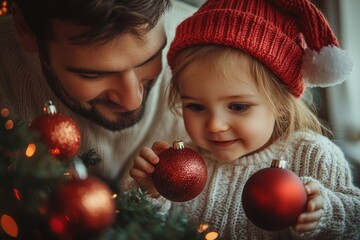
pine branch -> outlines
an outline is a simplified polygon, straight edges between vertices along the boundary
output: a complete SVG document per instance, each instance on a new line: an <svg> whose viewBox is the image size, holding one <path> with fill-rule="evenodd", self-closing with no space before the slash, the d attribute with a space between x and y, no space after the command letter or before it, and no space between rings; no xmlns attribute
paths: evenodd
<svg viewBox="0 0 360 240"><path fill-rule="evenodd" d="M0 185L0 214L6 213L16 222L18 229L18 235L15 239L41 239L56 240L60 238L50 230L47 220L46 211L51 191L68 179L64 176L72 162L61 162L50 154L48 149L36 134L28 129L28 124L21 122L15 122L12 127L11 121L8 117L0 116L0 183L6 183ZM158 213L160 206L154 204L148 200L145 193L134 189L116 198L116 204L119 211L112 227L107 230L100 240L115 240L119 239L128 240L149 240L158 239L188 240L205 239L196 231L195 224L190 223L180 211L175 211L166 219ZM93 148L80 157L86 166L95 165L101 160ZM14 239L5 232L3 226L0 224L0 239Z"/></svg>
<svg viewBox="0 0 360 240"><path fill-rule="evenodd" d="M166 219L158 213L160 206L154 204L147 199L146 194L139 189L132 189L117 199L117 208L119 211L115 224L107 233L104 238L104 240L120 239L129 240L151 240L155 239L160 240L166 240L170 239L177 240L189 240L202 239L200 234L196 230L195 225L190 223L180 211L176 211Z"/></svg>
<svg viewBox="0 0 360 240"><path fill-rule="evenodd" d="M87 152L83 153L80 157L82 160L85 166L88 167L97 165L100 161L101 163L101 159L100 157L94 149L91 149Z"/></svg>

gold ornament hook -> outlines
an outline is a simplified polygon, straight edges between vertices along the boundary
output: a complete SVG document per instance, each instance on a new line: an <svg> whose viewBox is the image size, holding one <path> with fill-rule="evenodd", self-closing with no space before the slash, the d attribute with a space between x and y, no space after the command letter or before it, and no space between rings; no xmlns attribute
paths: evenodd
<svg viewBox="0 0 360 240"><path fill-rule="evenodd" d="M57 111L56 107L51 100L50 100L46 102L43 110L44 110L45 113L53 115L52 114L58 113L57 112Z"/></svg>
<svg viewBox="0 0 360 240"><path fill-rule="evenodd" d="M288 163L284 160L280 160L274 159L273 161L272 159L271 167L276 168L286 169L286 164Z"/></svg>
<svg viewBox="0 0 360 240"><path fill-rule="evenodd" d="M174 142L173 143L173 148L177 150L182 149L184 149L185 148L184 143L179 136L178 136Z"/></svg>

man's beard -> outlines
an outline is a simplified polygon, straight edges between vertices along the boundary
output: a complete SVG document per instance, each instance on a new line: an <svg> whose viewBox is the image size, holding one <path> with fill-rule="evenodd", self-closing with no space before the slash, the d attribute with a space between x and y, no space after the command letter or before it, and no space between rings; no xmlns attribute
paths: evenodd
<svg viewBox="0 0 360 240"><path fill-rule="evenodd" d="M117 113L117 120L111 121L105 118L97 109L95 104L91 105L90 110L84 109L81 105L77 104L75 105L71 105L67 104L67 106L77 113L81 114L82 116L91 120L97 124L105 128L110 130L117 131L125 129L130 127L134 125L141 120L144 114L145 110L146 100L148 96L151 86L147 86L145 90L144 95L143 101L139 108L133 111ZM60 100L66 104L65 99ZM65 98L69 98L68 95L63 97Z"/></svg>
<svg viewBox="0 0 360 240"><path fill-rule="evenodd" d="M96 105L98 102L106 104L106 100L94 100L89 102L91 108L89 109L84 108L82 105L68 94L60 83L60 82L57 76L50 65L50 62L46 52L43 47L39 49L39 55L43 73L50 87L55 94L65 105L71 109L74 113L79 114L84 117L109 130L116 131L122 130L130 127L134 125L141 120L144 114L145 110L146 101L149 95L149 93L155 81L151 81L145 86L142 104L135 110L127 112L117 113L117 120L111 121L107 119L97 110Z"/></svg>

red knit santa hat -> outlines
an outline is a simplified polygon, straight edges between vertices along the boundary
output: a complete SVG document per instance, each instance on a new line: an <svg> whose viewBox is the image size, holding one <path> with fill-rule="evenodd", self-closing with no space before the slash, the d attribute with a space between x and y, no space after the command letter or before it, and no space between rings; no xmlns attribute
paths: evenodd
<svg viewBox="0 0 360 240"><path fill-rule="evenodd" d="M175 38L170 47L168 54L168 63L172 69L177 54L182 50L191 46L205 44L217 44L237 48L243 50L261 61L288 86L294 96L300 97L304 90L305 83L309 86L327 87L341 83L347 78L352 68L352 61L344 50L339 48L339 44L329 25L320 11L308 0L207 0L195 14L184 21L177 28Z"/></svg>

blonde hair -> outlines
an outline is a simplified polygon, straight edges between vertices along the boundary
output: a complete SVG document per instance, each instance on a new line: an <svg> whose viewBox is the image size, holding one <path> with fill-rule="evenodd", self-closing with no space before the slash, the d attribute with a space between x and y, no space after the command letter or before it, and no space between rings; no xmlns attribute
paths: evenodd
<svg viewBox="0 0 360 240"><path fill-rule="evenodd" d="M179 75L185 67L195 61L201 61L207 67L213 69L227 80L240 67L244 70L249 71L250 75L254 77L258 91L264 95L275 117L275 124L272 139L274 140L280 138L287 140L294 132L299 130L306 131L310 130L328 136L332 136L331 131L317 118L315 106L312 101L311 95L307 95L308 99L304 98L300 99L295 97L284 83L277 78L267 67L258 60L244 52L238 49L217 45L203 45L199 46L194 46L181 51L175 59L173 66L173 75L169 87L169 106L172 111L181 114L181 109Z"/></svg>

